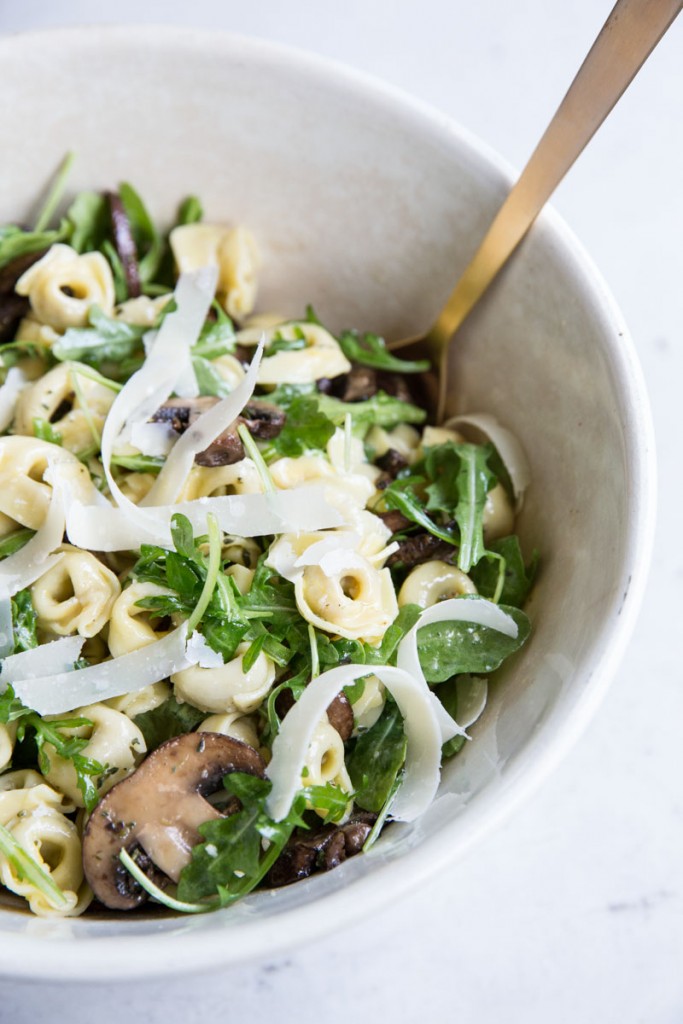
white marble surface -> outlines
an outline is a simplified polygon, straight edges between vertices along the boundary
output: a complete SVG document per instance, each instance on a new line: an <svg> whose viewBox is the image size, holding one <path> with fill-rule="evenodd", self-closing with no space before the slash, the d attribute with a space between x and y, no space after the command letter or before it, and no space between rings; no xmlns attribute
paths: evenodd
<svg viewBox="0 0 683 1024"><path fill-rule="evenodd" d="M651 395L660 457L660 515L650 587L635 635L607 700L582 741L556 773L515 817L441 876L365 924L289 955L211 976L118 986L32 986L0 981L0 1020L18 1024L60 1021L106 1024L130 1016L170 1024L201 1019L318 1021L452 1019L533 1024L599 1021L603 1024L672 1024L683 1020L683 802L680 755L683 690L677 641L683 574L679 519L683 488L680 466L679 394L683 371L681 283L683 66L680 58L683 24L674 27L556 195L555 203L595 258L625 314L637 344ZM80 0L6 0L0 7L0 31L99 21L168 22L240 31L302 46L373 72L440 108L483 137L519 167L525 161L610 7L610 0L575 0L570 4L520 0L513 5L496 0L347 0L342 4L312 0L240 2L120 0L109 8Z"/></svg>

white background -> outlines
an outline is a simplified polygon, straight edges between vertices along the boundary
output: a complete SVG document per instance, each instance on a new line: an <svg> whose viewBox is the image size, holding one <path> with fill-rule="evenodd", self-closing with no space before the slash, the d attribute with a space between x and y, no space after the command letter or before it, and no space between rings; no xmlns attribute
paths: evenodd
<svg viewBox="0 0 683 1024"><path fill-rule="evenodd" d="M641 358L652 402L660 459L660 514L653 566L643 612L623 665L598 716L571 756L526 806L449 871L362 925L274 960L206 976L144 984L67 986L0 983L0 1020L18 1022L66 1021L105 1024L130 1017L169 1024L199 1020L315 1022L457 1020L535 1024L578 1022L670 1024L683 1021L683 683L679 650L683 564L681 541L680 391L683 374L682 230L683 226L683 24L675 25L556 195L555 204L593 256L623 309ZM153 2L123 0L107 5L67 0L5 0L0 6L0 31L101 21L177 23L249 33L316 51L378 75L447 112L522 167L611 7L611 0L476 0L288 0Z"/></svg>

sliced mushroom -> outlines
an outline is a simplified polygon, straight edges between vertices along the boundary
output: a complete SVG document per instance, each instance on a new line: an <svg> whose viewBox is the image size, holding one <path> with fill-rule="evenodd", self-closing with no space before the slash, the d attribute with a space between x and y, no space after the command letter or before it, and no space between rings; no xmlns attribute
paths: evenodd
<svg viewBox="0 0 683 1024"><path fill-rule="evenodd" d="M120 196L116 193L106 192L105 197L109 205L114 243L115 248L122 265L130 299L139 297L141 293L141 287L137 247L132 233L131 224Z"/></svg>
<svg viewBox="0 0 683 1024"><path fill-rule="evenodd" d="M21 275L44 255L47 250L43 249L35 252L27 253L12 260L0 269L0 342L11 340L21 319L26 315L30 308L30 304L28 298L16 294L14 290L16 283Z"/></svg>
<svg viewBox="0 0 683 1024"><path fill-rule="evenodd" d="M350 702L344 693L340 692L327 707L326 711L330 725L337 730L343 742L347 741L351 736L354 726L353 710ZM284 687L277 696L275 700L275 709L280 718L284 718L295 702L292 690Z"/></svg>
<svg viewBox="0 0 683 1024"><path fill-rule="evenodd" d="M327 825L313 833L298 830L288 842L280 856L266 877L265 884L270 887L278 887L288 885L307 877L314 872L332 870L349 857L360 852L376 819L376 815L369 812L359 812L343 825Z"/></svg>
<svg viewBox="0 0 683 1024"><path fill-rule="evenodd" d="M435 560L450 561L457 552L457 548L427 532L419 532L400 541L398 549L387 559L387 565L391 567L401 565L407 568L412 568L427 561Z"/></svg>
<svg viewBox="0 0 683 1024"><path fill-rule="evenodd" d="M183 868L190 861L192 847L202 840L197 828L205 822L225 816L207 801L206 797L220 789L223 777L233 772L244 772L264 778L265 765L259 753L253 748L231 737L215 733L189 733L172 738L156 749L133 774L112 788L99 803L88 820L83 837L83 863L85 876L97 899L111 909L124 910L133 909L147 898L146 892L132 880L119 858L122 848L132 851L141 847L148 859L165 877L177 881Z"/></svg>
<svg viewBox="0 0 683 1024"><path fill-rule="evenodd" d="M285 413L278 407L265 401L254 399L245 406L241 415L204 450L196 455L195 462L199 465L207 467L230 465L240 461L245 457L244 447L238 433L238 425L245 424L252 436L261 439L271 439L279 434L285 422ZM152 417L153 421L169 423L178 433L182 433L191 426L198 417L216 404L220 400L212 396L203 396L195 398L187 399L174 398L163 404Z"/></svg>

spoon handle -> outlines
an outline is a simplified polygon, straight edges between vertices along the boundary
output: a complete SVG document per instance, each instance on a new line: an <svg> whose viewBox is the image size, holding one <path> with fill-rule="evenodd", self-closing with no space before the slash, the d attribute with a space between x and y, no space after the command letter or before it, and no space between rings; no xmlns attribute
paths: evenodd
<svg viewBox="0 0 683 1024"><path fill-rule="evenodd" d="M524 236L545 203L623 93L647 58L683 7L683 0L618 0L549 125L517 181L496 216L476 253L460 278L438 318L427 334L428 346L445 361L449 340ZM444 410L440 401L439 421Z"/></svg>

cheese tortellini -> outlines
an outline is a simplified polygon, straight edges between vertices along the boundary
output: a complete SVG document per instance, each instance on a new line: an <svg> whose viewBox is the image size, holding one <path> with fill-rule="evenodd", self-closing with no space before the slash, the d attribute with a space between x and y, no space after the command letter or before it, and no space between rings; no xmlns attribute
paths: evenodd
<svg viewBox="0 0 683 1024"><path fill-rule="evenodd" d="M106 416L115 398L115 392L92 378L91 372L87 366L73 362L64 362L55 367L22 391L17 402L14 425L15 434L32 435L36 432L36 422L47 422L58 435L64 448L77 455L94 445L97 449Z"/></svg>
<svg viewBox="0 0 683 1024"><path fill-rule="evenodd" d="M226 713L239 712L244 714L256 710L270 691L275 678L275 665L262 651L246 672L242 664L249 645L242 644L238 647L236 657L218 668L203 668L198 665L179 671L171 676L176 698L184 701L188 701L201 710L216 713Z"/></svg>
<svg viewBox="0 0 683 1024"><path fill-rule="evenodd" d="M66 636L76 633L87 638L93 637L101 631L110 618L114 603L122 591L117 576L91 553L68 545L63 545L57 549L63 556L31 586L31 594L40 627L57 635Z"/></svg>
<svg viewBox="0 0 683 1024"><path fill-rule="evenodd" d="M99 251L79 255L71 246L57 243L51 246L47 253L21 276L16 285L17 294L28 297L35 317L41 322L61 332L73 327L81 328L87 326L90 309L96 305L108 316L113 312L115 297L113 277L108 261Z"/></svg>

